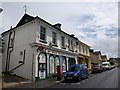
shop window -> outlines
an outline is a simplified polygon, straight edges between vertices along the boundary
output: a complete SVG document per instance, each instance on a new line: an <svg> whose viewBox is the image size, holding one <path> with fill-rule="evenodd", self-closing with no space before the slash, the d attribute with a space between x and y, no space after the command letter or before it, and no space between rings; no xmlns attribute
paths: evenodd
<svg viewBox="0 0 120 90"><path fill-rule="evenodd" d="M54 74L54 57L52 56L51 55L49 59L50 61L50 74Z"/></svg>
<svg viewBox="0 0 120 90"><path fill-rule="evenodd" d="M64 57L62 57L62 72L66 72L66 58Z"/></svg>
<svg viewBox="0 0 120 90"><path fill-rule="evenodd" d="M74 58L69 58L68 61L68 68L72 68L70 67L77 62L75 60Z"/></svg>
<svg viewBox="0 0 120 90"><path fill-rule="evenodd" d="M57 74L57 66L61 65L60 64L60 60L58 56L56 56L55 59L55 70Z"/></svg>
<svg viewBox="0 0 120 90"><path fill-rule="evenodd" d="M46 58L45 54L41 53L39 56L39 63L46 63Z"/></svg>

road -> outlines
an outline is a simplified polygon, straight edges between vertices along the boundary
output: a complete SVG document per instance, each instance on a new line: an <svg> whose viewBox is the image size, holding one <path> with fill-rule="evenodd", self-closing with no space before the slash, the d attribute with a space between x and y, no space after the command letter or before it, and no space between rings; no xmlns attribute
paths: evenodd
<svg viewBox="0 0 120 90"><path fill-rule="evenodd" d="M95 74L91 75L88 79L85 79L80 82L62 82L58 84L48 87L46 88L118 88L118 68L114 68L114 69L102 72L103 73Z"/></svg>

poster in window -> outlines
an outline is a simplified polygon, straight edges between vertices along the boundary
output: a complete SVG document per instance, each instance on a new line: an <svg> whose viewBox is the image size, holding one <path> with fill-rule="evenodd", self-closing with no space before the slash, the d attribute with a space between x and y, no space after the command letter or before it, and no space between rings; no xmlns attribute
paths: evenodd
<svg viewBox="0 0 120 90"><path fill-rule="evenodd" d="M43 54L40 54L39 59L39 63L46 63L46 61L45 54L41 53Z"/></svg>

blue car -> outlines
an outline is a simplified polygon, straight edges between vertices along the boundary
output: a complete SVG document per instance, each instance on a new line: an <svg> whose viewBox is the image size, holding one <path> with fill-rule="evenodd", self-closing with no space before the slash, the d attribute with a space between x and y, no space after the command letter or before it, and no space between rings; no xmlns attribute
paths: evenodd
<svg viewBox="0 0 120 90"><path fill-rule="evenodd" d="M65 81L72 80L77 81L81 81L81 79L86 78L88 78L88 70L86 65L84 64L73 64L75 65L71 65L73 66L65 73L64 78Z"/></svg>

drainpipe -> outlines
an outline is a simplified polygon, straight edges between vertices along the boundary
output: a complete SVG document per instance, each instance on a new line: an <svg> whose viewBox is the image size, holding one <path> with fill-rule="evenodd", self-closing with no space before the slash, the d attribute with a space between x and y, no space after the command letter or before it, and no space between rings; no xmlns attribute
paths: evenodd
<svg viewBox="0 0 120 90"><path fill-rule="evenodd" d="M11 33L10 31L8 42L7 54L6 65L6 70L7 74L9 71L10 59L11 52L14 50L14 43L12 47L10 47L10 41L12 33L14 33L13 38L13 43L14 41L15 37L15 33L14 29ZM12 30L12 25L11 28ZM10 49L11 49L11 50L10 51Z"/></svg>

